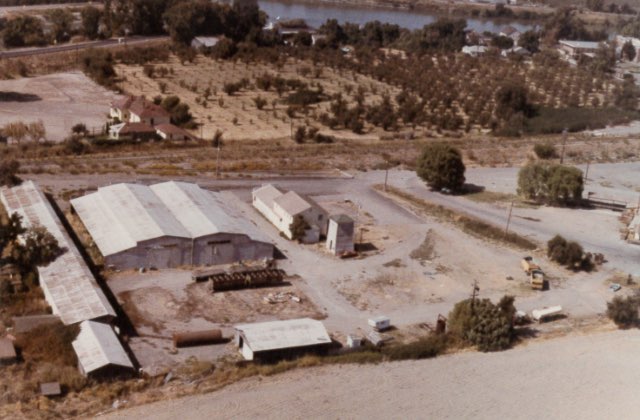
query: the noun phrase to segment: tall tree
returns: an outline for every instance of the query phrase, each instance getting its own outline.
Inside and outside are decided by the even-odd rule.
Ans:
[[[100,29],[100,23],[102,16],[102,12],[95,7],[91,6],[87,6],[82,9],[81,13],[82,27],[82,31],[85,36],[90,39],[94,39],[98,38],[99,33]],[[105,3],[105,9],[107,6]]]

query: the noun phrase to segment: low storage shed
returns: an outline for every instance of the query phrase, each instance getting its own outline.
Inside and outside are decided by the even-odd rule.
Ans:
[[[118,376],[129,376],[133,374],[135,370],[132,362],[112,327],[110,325],[93,321],[85,321],[80,324],[80,331],[76,339],[72,344],[78,359],[78,366],[80,371],[83,375],[98,378]]]
[[[291,358],[309,353],[321,353],[327,351],[332,342],[322,322],[308,318],[290,320],[265,322],[259,323],[236,325],[235,341],[240,352],[246,360],[273,361]]]
[[[354,221],[348,216],[343,214],[330,216],[326,245],[328,250],[335,255],[342,255],[354,252]]]
[[[8,338],[0,338],[0,365],[11,364],[17,361],[17,355],[15,349],[13,341]]]

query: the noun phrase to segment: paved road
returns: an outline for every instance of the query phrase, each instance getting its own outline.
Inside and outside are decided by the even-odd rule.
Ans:
[[[56,53],[72,51],[77,51],[92,48],[106,48],[126,45],[128,46],[139,45],[151,42],[163,40],[168,40],[169,36],[151,36],[149,37],[131,37],[126,39],[126,42],[121,43],[116,39],[112,39],[72,44],[67,44],[36,48],[30,48],[16,49],[0,51],[0,58],[12,58]]]
[[[101,8],[104,6],[100,3],[85,2],[83,3],[72,3],[50,4],[30,5],[10,6],[0,7],[0,16],[2,16],[15,12],[35,11],[42,10],[48,10],[60,8],[73,8],[84,7],[90,5],[97,8]]]

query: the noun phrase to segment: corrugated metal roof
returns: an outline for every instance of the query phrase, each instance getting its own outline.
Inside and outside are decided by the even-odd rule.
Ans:
[[[299,195],[293,191],[290,191],[274,199],[274,202],[280,206],[286,213],[292,216],[296,215],[312,207],[310,203],[304,199]]]
[[[571,40],[560,40],[559,43],[565,45],[566,45],[572,48],[581,49],[595,49],[599,48],[600,43],[598,42],[589,41]]]
[[[244,234],[255,240],[268,242],[268,238],[254,225],[240,215],[234,208],[227,204],[221,194],[202,189],[197,184],[171,181],[157,184],[150,187],[169,210],[189,233],[192,238],[196,238],[217,233],[227,233]]]
[[[3,187],[0,191],[0,200],[9,214],[18,213],[23,217],[23,225],[31,227],[42,226],[56,238],[61,249],[66,250],[62,255],[45,267],[38,267],[40,283],[49,304],[52,308],[54,314],[59,315],[63,323],[68,325],[90,319],[106,316],[116,316],[115,312],[84,261],[75,245],[67,233],[56,213],[44,195],[32,181],[25,181],[19,186],[11,188]]]
[[[245,341],[254,352],[307,346],[331,343],[331,339],[328,334],[322,322],[308,318],[281,321],[276,321],[248,324],[235,325],[236,330],[240,331]]]
[[[174,216],[154,192],[148,186],[122,183],[99,188],[96,192],[71,200],[71,203],[103,255],[108,256],[134,247],[140,242],[165,236],[191,238],[190,234]]]
[[[108,256],[134,247],[140,242],[166,236],[179,237],[191,239],[218,233],[246,234],[254,240],[268,242],[268,238],[255,226],[240,216],[236,210],[226,203],[220,194],[201,189],[198,185],[171,181],[151,186],[132,184],[118,184],[100,188],[94,193],[72,200],[71,203],[103,255]]]
[[[131,361],[111,326],[103,323],[92,321],[85,321],[80,324],[80,331],[76,339],[72,344],[84,372],[89,373],[105,366],[110,365],[116,365],[130,368],[134,368],[132,361]]]

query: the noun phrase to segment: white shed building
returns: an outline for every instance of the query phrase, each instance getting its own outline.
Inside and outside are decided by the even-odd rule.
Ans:
[[[125,350],[115,332],[110,325],[93,321],[85,321],[80,324],[80,331],[75,341],[71,342],[78,359],[78,367],[81,373],[86,376],[99,377],[126,374],[130,374],[134,372],[134,365]]]
[[[236,325],[235,342],[240,352],[246,360],[275,360],[300,355],[305,353],[326,350],[332,342],[322,322],[308,318],[280,321],[276,321]]]
[[[237,211],[229,206],[220,194],[204,190],[197,185],[172,181],[151,186],[132,184],[118,184],[99,188],[97,192],[72,200],[71,204],[104,257],[106,265],[121,268],[149,267],[166,268],[188,265],[212,265],[232,263],[244,260],[258,260],[273,257],[274,247],[257,227],[239,215]]]
[[[307,197],[303,197],[293,191],[285,193],[282,192],[271,184],[268,184],[253,190],[252,195],[253,206],[283,233],[291,240],[293,237],[290,226],[296,216],[302,216],[310,227],[307,231],[306,235],[301,241],[305,243],[315,243],[319,241],[321,236],[327,235],[328,213],[314,201]]]
[[[45,298],[51,307],[54,314],[59,316],[62,322],[67,325],[77,323],[85,320],[101,318],[107,319],[114,318],[116,314],[81,255],[75,244],[69,236],[55,211],[43,193],[32,181],[25,181],[21,185],[11,188],[4,187],[0,189],[0,199],[8,214],[18,213],[22,218],[23,226],[28,227],[42,226],[55,237],[64,253],[48,265],[44,267],[38,267],[40,285],[43,290]]]
[[[353,219],[348,216],[343,214],[333,215],[329,218],[329,224],[326,243],[327,250],[336,255],[341,255],[353,252],[354,250],[354,241],[355,225]]]

